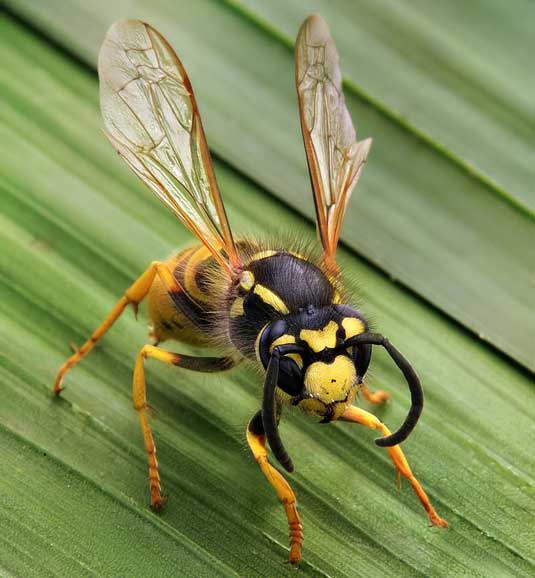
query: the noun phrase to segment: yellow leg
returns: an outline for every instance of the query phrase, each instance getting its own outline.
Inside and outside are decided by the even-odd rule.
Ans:
[[[301,559],[301,547],[303,539],[303,532],[297,508],[296,496],[288,483],[285,479],[268,461],[268,456],[266,448],[266,439],[264,433],[256,433],[261,427],[260,411],[250,422],[247,432],[247,441],[256,460],[268,481],[275,490],[285,509],[288,521],[290,538],[290,545],[289,562],[293,564],[298,564]]]
[[[390,395],[386,392],[382,390],[378,390],[374,392],[370,392],[366,384],[362,383],[360,387],[360,391],[364,397],[369,403],[374,404],[382,404],[390,398]]]
[[[138,305],[146,296],[151,286],[156,275],[160,277],[168,289],[170,293],[178,293],[183,291],[165,264],[158,262],[153,262],[145,272],[129,287],[110,313],[92,334],[88,340],[78,349],[73,353],[61,367],[58,372],[51,391],[55,394],[59,394],[62,389],[61,384],[66,373],[71,368],[90,352],[93,347],[103,336],[123,312],[128,305],[132,304],[136,313]]]
[[[161,493],[161,488],[156,449],[150,426],[147,419],[146,413],[148,409],[144,368],[145,359],[152,358],[168,365],[173,365],[194,371],[207,372],[223,371],[232,367],[236,364],[236,360],[230,357],[197,357],[182,355],[164,350],[152,345],[144,345],[138,354],[135,365],[133,381],[133,405],[138,414],[148,459],[149,473],[150,499],[151,507],[158,510],[165,501]]]
[[[428,515],[432,525],[443,527],[448,527],[447,521],[441,518],[431,504],[427,495],[418,481],[414,476],[406,459],[404,454],[399,445],[386,448],[392,461],[396,468],[398,473],[407,479],[410,483],[413,489]],[[390,431],[377,417],[370,413],[357,407],[350,406],[339,419],[360,424],[370,428],[380,430],[384,436],[390,435]]]
[[[150,426],[147,419],[146,413],[148,406],[146,395],[146,385],[144,371],[144,362],[147,356],[167,364],[174,365],[178,362],[180,357],[176,354],[167,351],[161,350],[153,346],[145,345],[138,354],[135,365],[133,381],[133,405],[138,414],[139,418],[148,460],[149,473],[150,503],[152,508],[157,509],[161,508],[165,500],[162,496],[160,478],[158,467],[158,462],[156,456],[156,448]]]

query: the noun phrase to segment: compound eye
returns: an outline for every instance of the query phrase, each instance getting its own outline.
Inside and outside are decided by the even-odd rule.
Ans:
[[[288,356],[281,356],[279,363],[279,368],[278,385],[282,390],[290,395],[295,396],[301,393],[304,386],[302,372],[296,361]]]
[[[286,322],[283,320],[277,320],[268,324],[263,331],[260,337],[259,344],[259,355],[264,368],[267,368],[272,349],[274,345],[278,345],[277,339],[284,334],[287,326]],[[244,308],[247,314],[246,304],[247,302],[247,296],[244,303]]]

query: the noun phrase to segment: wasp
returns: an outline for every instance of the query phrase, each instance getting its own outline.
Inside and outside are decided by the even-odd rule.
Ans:
[[[398,349],[384,336],[372,331],[362,312],[349,304],[335,255],[346,208],[370,151],[372,139],[358,141],[344,98],[338,54],[326,22],[317,14],[306,19],[299,30],[295,50],[295,77],[301,126],[315,205],[317,230],[321,246],[321,255],[303,251],[276,239],[268,243],[233,236],[214,174],[197,103],[184,66],[163,36],[148,24],[134,20],[118,21],[108,31],[99,54],[100,101],[106,136],[131,169],[201,242],[163,262],[153,261],[144,273],[128,288],[108,316],[81,347],[60,368],[52,389],[59,395],[66,372],[86,356],[130,304],[136,311],[141,301],[147,299],[154,343],[144,345],[137,355],[133,376],[133,404],[139,418],[148,460],[151,507],[159,509],[163,502],[155,443],[147,417],[148,408],[144,366],[147,358],[197,372],[226,371],[246,359],[260,364],[265,372],[261,408],[249,422],[245,436],[254,457],[285,508],[290,534],[289,563],[300,562],[303,533],[294,492],[281,473],[269,462],[267,445],[283,469],[290,473],[295,468],[277,430],[283,409],[294,405],[325,423],[340,420],[357,423],[382,432],[375,444],[386,448],[398,474],[408,479],[433,525],[447,526],[414,476],[399,445],[414,429],[423,409],[423,392],[417,373]],[[411,394],[411,407],[402,425],[393,433],[374,415],[352,404],[359,391],[370,403],[380,403],[389,397],[384,391],[370,392],[364,382],[374,345],[383,347],[404,376]],[[177,353],[158,346],[168,340],[220,349],[220,357],[199,357]]]

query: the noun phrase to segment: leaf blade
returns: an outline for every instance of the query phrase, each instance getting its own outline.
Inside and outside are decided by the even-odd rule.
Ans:
[[[39,66],[17,61],[28,76],[24,89],[8,78],[12,98],[3,103],[0,143],[9,143],[0,156],[2,223],[0,230],[0,314],[3,331],[0,336],[0,444],[7,449],[6,476],[0,477],[0,493],[15,509],[26,528],[39,521],[39,540],[30,532],[19,532],[6,520],[9,545],[0,547],[0,566],[13,573],[26,569],[25,559],[8,556],[14,543],[39,556],[47,573],[66,567],[83,576],[103,570],[87,543],[105,553],[107,575],[122,577],[138,555],[121,537],[122,528],[134,525],[133,536],[145,535],[140,551],[158,575],[176,575],[178,549],[167,536],[177,531],[184,536],[184,552],[191,541],[215,563],[205,574],[287,575],[284,564],[287,531],[280,505],[243,447],[243,428],[258,405],[259,385],[254,371],[234,372],[216,380],[151,366],[148,371],[151,404],[160,412],[154,424],[165,487],[171,498],[162,519],[147,512],[145,457],[130,396],[131,363],[147,332],[130,317],[122,318],[97,351],[69,376],[64,402],[52,403],[48,394],[55,370],[68,353],[68,341],[80,342],[109,309],[123,290],[152,260],[191,239],[123,168],[98,133],[95,80],[19,27],[3,21],[0,47],[23,45],[27,53],[39,55]],[[358,258],[342,251],[343,269],[360,280],[363,308],[416,365],[426,385],[427,404],[422,423],[405,449],[416,473],[452,527],[442,533],[427,529],[424,513],[408,488],[396,493],[392,466],[372,441],[373,433],[337,425],[323,429],[299,417],[285,419],[283,433],[299,467],[293,483],[299,492],[306,531],[304,576],[352,576],[356,567],[367,575],[414,576],[416,571],[441,576],[533,575],[534,567],[529,508],[533,494],[532,420],[528,410],[534,391],[528,376]],[[215,167],[236,230],[264,231],[273,223],[312,238],[313,229],[229,167],[219,162]],[[390,425],[402,420],[407,400],[401,379],[380,353],[374,359],[373,385],[387,386],[394,401],[378,413]],[[95,506],[81,541],[65,539],[58,559],[44,557],[48,539],[60,523],[63,536],[85,520],[86,498]],[[58,124],[49,110],[35,106],[36,95],[48,102],[58,102],[77,122]],[[107,517],[101,536],[92,534],[95,511]],[[196,571],[196,556],[182,567]],[[101,540],[114,543],[113,558]],[[55,510],[63,500],[73,508]]]

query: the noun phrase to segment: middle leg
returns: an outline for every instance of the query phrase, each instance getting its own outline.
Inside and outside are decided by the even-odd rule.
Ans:
[[[217,372],[229,369],[237,364],[238,360],[233,357],[198,357],[183,355],[158,348],[151,345],[145,345],[138,354],[135,366],[133,380],[133,402],[134,408],[138,413],[148,460],[149,472],[150,500],[152,509],[160,509],[164,502],[161,492],[161,488],[156,449],[150,426],[147,419],[146,413],[148,409],[144,368],[146,358],[152,358],[169,365],[174,365],[182,368],[200,372]]]
[[[359,390],[367,401],[372,404],[376,405],[381,404],[387,401],[391,397],[388,393],[382,390],[377,390],[374,392],[370,391],[365,383],[362,383]]]

